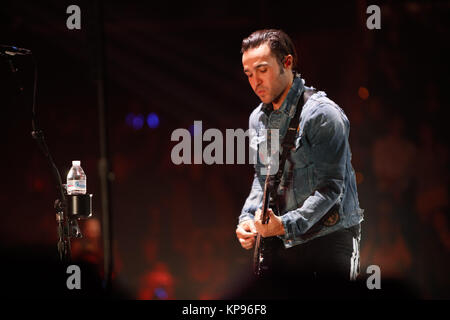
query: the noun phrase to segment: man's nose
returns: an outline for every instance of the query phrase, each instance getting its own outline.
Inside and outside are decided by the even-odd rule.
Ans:
[[[255,84],[255,88],[262,83],[262,78],[257,75],[255,75],[254,78]]]

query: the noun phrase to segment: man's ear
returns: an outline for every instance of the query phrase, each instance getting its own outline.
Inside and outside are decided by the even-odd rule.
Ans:
[[[292,71],[293,63],[293,56],[289,54],[289,55],[286,56],[284,60],[283,67],[286,69],[291,69]]]

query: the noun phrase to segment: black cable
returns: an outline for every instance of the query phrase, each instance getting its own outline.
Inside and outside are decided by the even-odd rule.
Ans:
[[[68,218],[66,208],[66,199],[60,173],[50,153],[44,137],[43,131],[39,128],[37,119],[36,104],[38,76],[38,67],[37,62],[33,54],[31,53],[34,69],[34,78],[32,100],[32,130],[31,134],[37,143],[44,155],[48,160],[55,180],[57,184],[57,190],[60,198],[55,201],[54,207],[57,212],[57,218],[58,226],[57,230],[58,234],[58,242],[57,246],[60,258],[63,263],[69,263],[71,254],[69,228]]]
[[[38,69],[37,62],[32,52],[31,55],[34,67],[34,79],[32,99],[32,136],[36,141],[41,150],[45,156],[48,160],[52,169],[53,174],[57,184],[57,188],[61,202],[65,204],[65,197],[64,190],[60,173],[55,164],[47,146],[43,132],[38,125],[36,109],[37,84],[38,82]]]
[[[37,63],[35,58],[34,55],[31,55],[33,61],[34,69],[34,82],[33,89],[32,108],[32,126],[33,132],[36,131],[36,125],[35,125],[37,121],[36,114],[35,109],[36,111],[36,94],[37,90],[38,72]]]

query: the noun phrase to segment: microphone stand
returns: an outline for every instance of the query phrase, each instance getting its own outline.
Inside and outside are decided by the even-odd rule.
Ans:
[[[50,153],[44,137],[44,133],[38,126],[36,112],[36,97],[38,73],[37,64],[35,58],[30,51],[31,56],[34,64],[34,81],[32,105],[32,130],[31,134],[33,138],[37,143],[42,152],[49,162],[54,179],[56,183],[57,193],[58,197],[54,204],[56,215],[58,240],[57,247],[60,260],[67,265],[71,259],[71,237],[80,238],[82,236],[76,219],[85,218],[89,218],[92,214],[91,210],[92,206],[92,194],[84,195],[67,195],[65,187],[62,182],[60,173]],[[24,90],[17,73],[18,69],[14,65],[13,59],[8,54],[0,53],[1,56],[7,59],[19,89],[22,99]],[[67,201],[67,197],[71,198],[70,207],[68,211]]]

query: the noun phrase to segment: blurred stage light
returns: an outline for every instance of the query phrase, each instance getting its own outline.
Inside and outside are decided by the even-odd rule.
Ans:
[[[133,127],[133,120],[135,116],[134,113],[128,113],[125,119],[126,125],[132,127]]]
[[[144,124],[144,116],[142,115],[137,115],[133,118],[132,123],[132,127],[136,130],[141,130]]]
[[[149,113],[147,117],[147,125],[151,128],[153,129],[158,127],[159,125],[159,118],[157,114],[155,113]]]
[[[361,99],[366,100],[367,100],[369,96],[369,92],[367,88],[363,87],[360,87],[358,90],[358,94]]]
[[[357,172],[355,173],[356,177],[356,181],[358,185],[362,183],[364,180],[364,176],[362,172]]]
[[[188,131],[190,132],[191,136],[195,136],[202,135],[202,125],[197,125],[193,124],[189,126]]]
[[[154,293],[157,299],[162,300],[164,300],[168,298],[168,295],[165,289],[163,288],[156,288]]]

